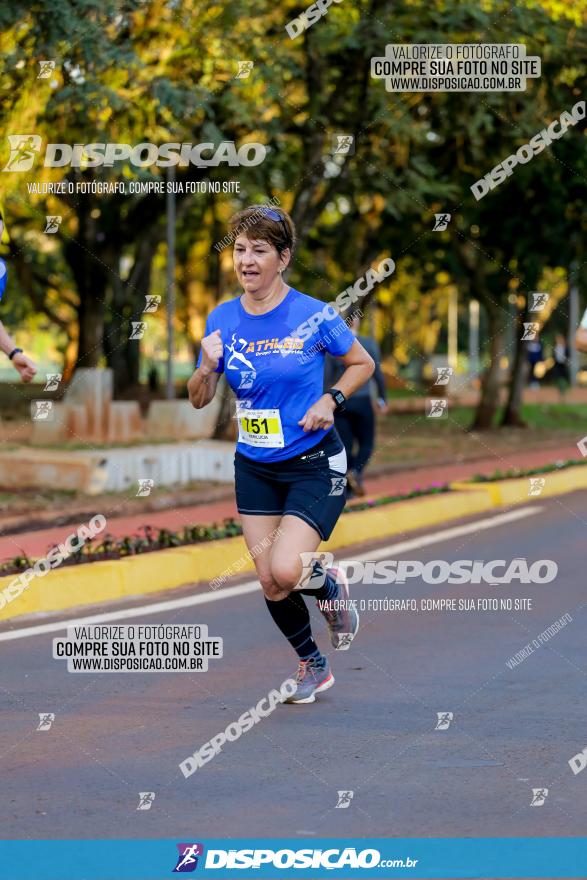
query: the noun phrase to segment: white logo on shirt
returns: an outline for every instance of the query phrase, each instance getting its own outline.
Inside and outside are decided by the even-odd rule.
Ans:
[[[237,343],[236,340],[236,333],[233,333],[231,343],[226,345],[227,350],[231,353],[226,365],[226,369],[241,369],[237,366],[233,365],[233,361],[239,361],[245,365],[249,370],[255,372],[253,365],[242,353],[249,343],[244,338],[239,338],[238,343],[240,350],[236,350]]]

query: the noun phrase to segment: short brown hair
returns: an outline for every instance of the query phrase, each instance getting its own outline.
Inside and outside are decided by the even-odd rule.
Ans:
[[[230,236],[233,240],[242,233],[250,239],[256,239],[266,241],[273,245],[279,253],[288,248],[293,252],[296,240],[295,226],[289,214],[283,210],[270,205],[252,205],[234,214],[229,221]]]

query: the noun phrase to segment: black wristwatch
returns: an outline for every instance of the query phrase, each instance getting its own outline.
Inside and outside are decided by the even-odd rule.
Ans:
[[[16,353],[23,353],[23,349],[16,347],[8,354],[8,358],[12,361],[13,358]]]
[[[326,393],[330,394],[334,400],[336,405],[334,412],[337,413],[343,412],[345,408],[346,400],[345,396],[339,389],[333,388],[327,391]]]

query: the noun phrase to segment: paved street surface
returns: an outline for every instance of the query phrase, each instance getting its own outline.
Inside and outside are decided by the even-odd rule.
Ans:
[[[252,836],[339,837],[583,836],[587,817],[587,773],[572,774],[568,761],[587,746],[585,604],[587,492],[578,492],[518,509],[450,525],[452,538],[434,531],[418,534],[429,542],[418,550],[391,540],[339,553],[336,558],[364,559],[379,548],[378,559],[552,559],[559,565],[558,577],[550,584],[427,585],[414,578],[405,585],[354,586],[356,598],[525,598],[533,602],[527,611],[363,611],[361,630],[349,652],[329,652],[337,684],[312,705],[281,706],[186,780],[177,765],[295,672],[295,657],[267,614],[259,589],[212,593],[206,584],[132,603],[83,610],[78,617],[133,608],[126,620],[114,617],[109,623],[203,623],[224,640],[224,659],[212,661],[208,673],[71,674],[51,654],[52,637],[65,631],[16,633],[10,624],[0,627],[0,771],[3,783],[0,817],[3,838],[191,838]],[[505,662],[567,612],[573,620],[511,671]],[[147,615],[140,607],[196,596],[202,603]],[[41,711],[56,713],[50,731],[36,731]],[[48,626],[65,618],[45,615],[18,627]],[[138,811],[139,791],[156,793],[151,809]],[[530,807],[533,787],[550,790],[543,805]],[[454,713],[448,730],[435,730],[438,712]],[[314,614],[321,647],[330,649],[321,616]],[[337,809],[338,791],[353,791],[350,807]],[[228,586],[251,583],[250,575]]]

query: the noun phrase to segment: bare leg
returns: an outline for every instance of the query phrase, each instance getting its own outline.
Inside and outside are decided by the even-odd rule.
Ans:
[[[275,539],[280,537],[276,532],[282,518],[279,514],[266,516],[241,514],[241,522],[243,530],[243,535],[248,548],[253,557],[258,577],[266,597],[271,600],[278,600],[286,596],[274,580],[271,573],[271,555]],[[264,540],[268,546],[261,545]]]
[[[301,553],[315,551],[321,542],[321,538],[314,528],[299,517],[287,514],[281,518],[280,531],[271,549],[270,560],[270,572],[273,579],[283,594],[280,598],[287,596],[299,583],[302,573],[303,566]]]

